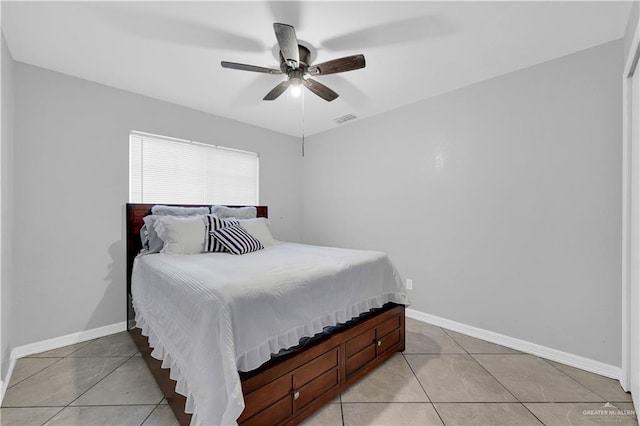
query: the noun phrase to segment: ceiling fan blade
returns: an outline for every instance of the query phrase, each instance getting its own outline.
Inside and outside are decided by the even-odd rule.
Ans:
[[[289,80],[282,82],[273,88],[263,99],[269,101],[274,100],[280,96],[281,94],[285,92],[288,87],[290,83]]]
[[[312,92],[327,101],[330,102],[337,98],[339,95],[331,89],[323,84],[313,79],[308,78],[305,82],[304,80],[304,85]]]
[[[87,9],[87,13],[91,12],[99,15],[104,24],[133,36],[156,42],[160,42],[173,45],[238,52],[243,51],[260,53],[269,48],[261,40],[248,37],[236,32],[219,28],[212,22],[199,23],[183,18],[181,13],[176,13],[185,5],[165,3],[172,13],[166,15],[154,12],[148,7],[139,7],[128,4],[132,2],[94,2],[91,9]],[[201,5],[198,11],[202,14],[210,10],[207,4],[201,1],[200,5],[193,5],[194,9]]]
[[[328,61],[308,67],[308,73],[312,75],[322,75],[333,74],[364,68],[366,64],[364,55],[360,54]]]
[[[398,44],[404,44],[420,40],[436,39],[450,35],[456,31],[452,24],[436,15],[428,15],[426,16],[417,16],[408,19],[370,27],[322,41],[322,47],[331,50],[345,50],[387,46]],[[371,7],[386,7],[384,2],[380,2]],[[417,15],[422,13],[416,10]]]
[[[274,21],[281,22],[286,22],[295,27],[301,27],[302,5],[300,1],[267,1],[266,5],[270,11]]]
[[[298,43],[294,27],[290,25],[279,23],[274,23],[273,25],[276,37],[283,57],[288,65],[293,68],[298,68],[299,64],[299,56]]]
[[[225,68],[240,70],[247,71],[264,73],[273,74],[283,74],[280,70],[250,65],[232,62],[222,61],[221,64],[222,67]]]

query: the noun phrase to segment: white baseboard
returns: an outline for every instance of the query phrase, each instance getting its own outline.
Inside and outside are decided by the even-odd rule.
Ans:
[[[6,377],[0,389],[0,405],[4,397],[18,358],[39,353],[102,337],[127,330],[126,321],[117,323],[66,335],[13,348],[11,352],[10,361]]]
[[[17,347],[13,349],[11,356],[17,359],[30,355],[86,341],[94,339],[127,330],[125,321],[118,323],[66,335]]]
[[[461,323],[411,309],[406,309],[406,316],[413,319],[424,322],[473,337],[497,344],[564,364],[614,379],[619,380],[622,372],[620,367],[615,366],[580,356],[519,339]]]
[[[16,364],[17,359],[12,352],[10,357],[10,361],[5,380],[2,382],[2,386],[0,389],[0,404],[1,404],[3,400],[14,369]]]

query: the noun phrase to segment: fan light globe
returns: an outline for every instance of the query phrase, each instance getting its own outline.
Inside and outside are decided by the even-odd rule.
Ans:
[[[302,93],[302,89],[300,85],[293,85],[291,88],[291,94],[295,97],[299,97],[301,94]]]

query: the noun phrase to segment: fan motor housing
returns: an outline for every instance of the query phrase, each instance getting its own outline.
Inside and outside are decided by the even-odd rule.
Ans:
[[[299,54],[299,68],[304,70],[309,67],[310,61],[310,52],[308,48],[299,44],[298,46]],[[280,61],[280,68],[283,73],[288,74],[288,70],[292,69],[290,68],[286,62],[285,58],[283,57],[282,52],[279,53]]]

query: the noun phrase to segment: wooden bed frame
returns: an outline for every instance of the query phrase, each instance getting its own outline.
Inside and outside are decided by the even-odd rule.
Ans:
[[[312,343],[285,355],[279,356],[253,371],[240,373],[245,404],[245,409],[238,420],[240,425],[253,425],[298,424],[399,351],[405,351],[405,306],[389,303],[380,309],[351,321],[332,334],[315,339]],[[190,425],[191,414],[184,413],[187,398],[175,392],[176,382],[169,378],[169,369],[161,369],[162,362],[152,357],[148,340],[135,325],[135,315],[131,300],[131,275],[134,259],[141,249],[140,230],[143,224],[143,217],[150,214],[153,204],[126,204],[127,263],[127,319],[128,329],[149,368],[181,425]],[[268,217],[268,207],[257,206],[258,217]],[[184,207],[204,207],[200,205],[177,205]]]

